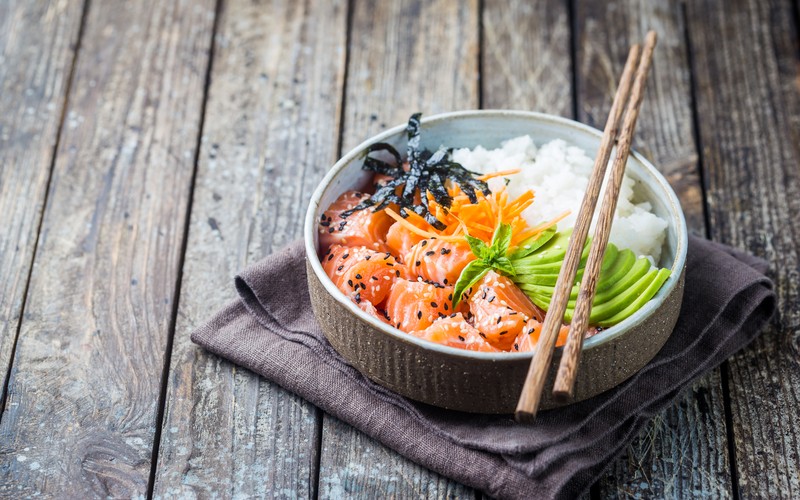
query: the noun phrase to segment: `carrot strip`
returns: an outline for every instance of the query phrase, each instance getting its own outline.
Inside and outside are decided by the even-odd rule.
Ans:
[[[428,238],[436,238],[445,241],[458,241],[463,239],[463,237],[457,237],[439,234],[424,230],[415,226],[388,207],[383,210],[397,222],[404,226],[408,230],[418,235]]]
[[[477,177],[478,180],[483,181],[488,180],[492,178],[510,175],[516,174],[521,172],[521,169],[517,168],[518,169],[512,169],[485,174]]]

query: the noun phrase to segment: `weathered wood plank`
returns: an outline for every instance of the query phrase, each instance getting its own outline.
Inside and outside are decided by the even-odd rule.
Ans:
[[[573,110],[572,65],[570,51],[571,32],[566,2],[551,0],[538,2],[485,0],[482,14],[483,44],[481,48],[482,66],[481,85],[482,89],[482,106],[487,109],[502,108],[536,111],[554,114],[572,118]]]
[[[702,195],[692,116],[691,79],[682,7],[679,2],[641,2],[622,0],[602,3],[583,1],[576,3],[578,108],[580,120],[599,128],[603,127],[617,81],[631,44],[642,40],[648,28],[656,30],[659,38],[642,113],[637,126],[636,147],[651,160],[668,179],[680,198],[691,232],[705,235]],[[729,496],[731,488],[730,466],[728,462],[724,407],[719,369],[698,381],[672,406],[656,417],[629,446],[622,457],[613,464],[598,485],[601,496],[680,497],[690,494],[716,498]]]
[[[770,260],[779,299],[779,313],[772,325],[752,345],[729,362],[729,384],[739,490],[743,498],[800,498],[800,289],[800,250],[800,169],[800,66],[795,12],[789,0],[723,2],[710,0],[686,3],[689,33],[694,57],[695,87],[711,234],[714,239],[749,250]]]
[[[41,233],[10,379],[8,397],[0,428],[0,494],[18,497],[36,494],[59,497],[142,496],[147,490],[161,376],[182,247],[214,13],[212,0],[176,2],[95,2],[89,9],[44,213]]]
[[[478,6],[477,1],[461,2],[408,0],[396,2],[353,1],[351,33],[342,143],[345,151],[372,135],[390,126],[405,122],[411,113],[419,111],[429,114],[457,109],[477,108],[478,102]],[[323,425],[319,483],[320,498],[357,496],[361,498],[434,498],[473,497],[473,491],[415,464],[338,420],[325,415]]]
[[[67,88],[79,35],[83,6],[81,2],[0,2],[0,112],[0,231],[0,387],[4,387],[20,320],[26,286],[32,263],[58,131],[66,99]]]
[[[343,153],[369,137],[391,126],[406,122],[411,113],[418,111],[427,115],[462,109],[475,109],[478,105],[478,36],[479,28],[477,0],[470,0],[460,5],[442,0],[428,2],[420,0],[406,0],[376,4],[366,1],[354,0],[350,37],[348,78],[346,92],[343,137]]]
[[[316,489],[317,409],[267,381],[203,351],[189,341],[189,332],[235,296],[231,276],[247,265],[300,236],[301,221],[312,190],[336,158],[345,61],[347,2],[273,0],[265,2],[233,1],[224,3],[218,27],[185,263],[154,494],[158,498],[194,496],[309,498]]]

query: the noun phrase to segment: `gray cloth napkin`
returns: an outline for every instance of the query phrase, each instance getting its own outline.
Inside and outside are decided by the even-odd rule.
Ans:
[[[583,402],[541,413],[534,425],[519,425],[509,416],[476,415],[444,410],[408,400],[374,383],[349,366],[327,342],[313,314],[307,288],[303,246],[299,241],[245,269],[235,280],[240,299],[231,303],[191,335],[194,342],[267,378],[423,466],[499,498],[572,498],[585,492],[649,419],[669,405],[694,379],[706,373],[752,341],[773,314],[776,300],[771,281],[764,276],[766,262],[728,247],[697,238],[690,238],[683,308],[674,332],[660,352],[646,367],[618,387]]]

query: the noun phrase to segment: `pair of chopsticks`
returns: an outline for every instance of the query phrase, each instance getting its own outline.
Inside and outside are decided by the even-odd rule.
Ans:
[[[610,111],[589,183],[582,202],[539,339],[514,416],[518,422],[529,422],[534,419],[538,410],[557,338],[570,296],[612,150],[616,144],[616,152],[600,212],[598,216],[595,233],[582,280],[572,320],[553,389],[554,399],[567,402],[572,399],[584,336],[587,329],[590,312],[621,186],[656,42],[656,32],[650,31],[646,36],[643,52],[638,43],[632,46]],[[619,124],[623,108],[625,112],[621,130]]]

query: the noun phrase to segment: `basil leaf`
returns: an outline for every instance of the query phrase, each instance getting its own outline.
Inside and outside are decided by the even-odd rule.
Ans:
[[[492,241],[492,249],[494,252],[494,256],[499,257],[504,257],[506,254],[512,238],[512,229],[510,225],[503,223],[496,228]]]
[[[454,287],[453,299],[452,304],[453,310],[458,305],[464,292],[481,280],[490,269],[482,260],[474,260],[467,265],[462,271]]]
[[[480,239],[467,234],[465,237],[470,247],[473,254],[477,257],[481,259],[487,259],[491,257],[489,247]]]
[[[497,269],[510,276],[515,276],[516,272],[514,267],[510,259],[506,257],[500,257],[493,260],[493,268]]]

